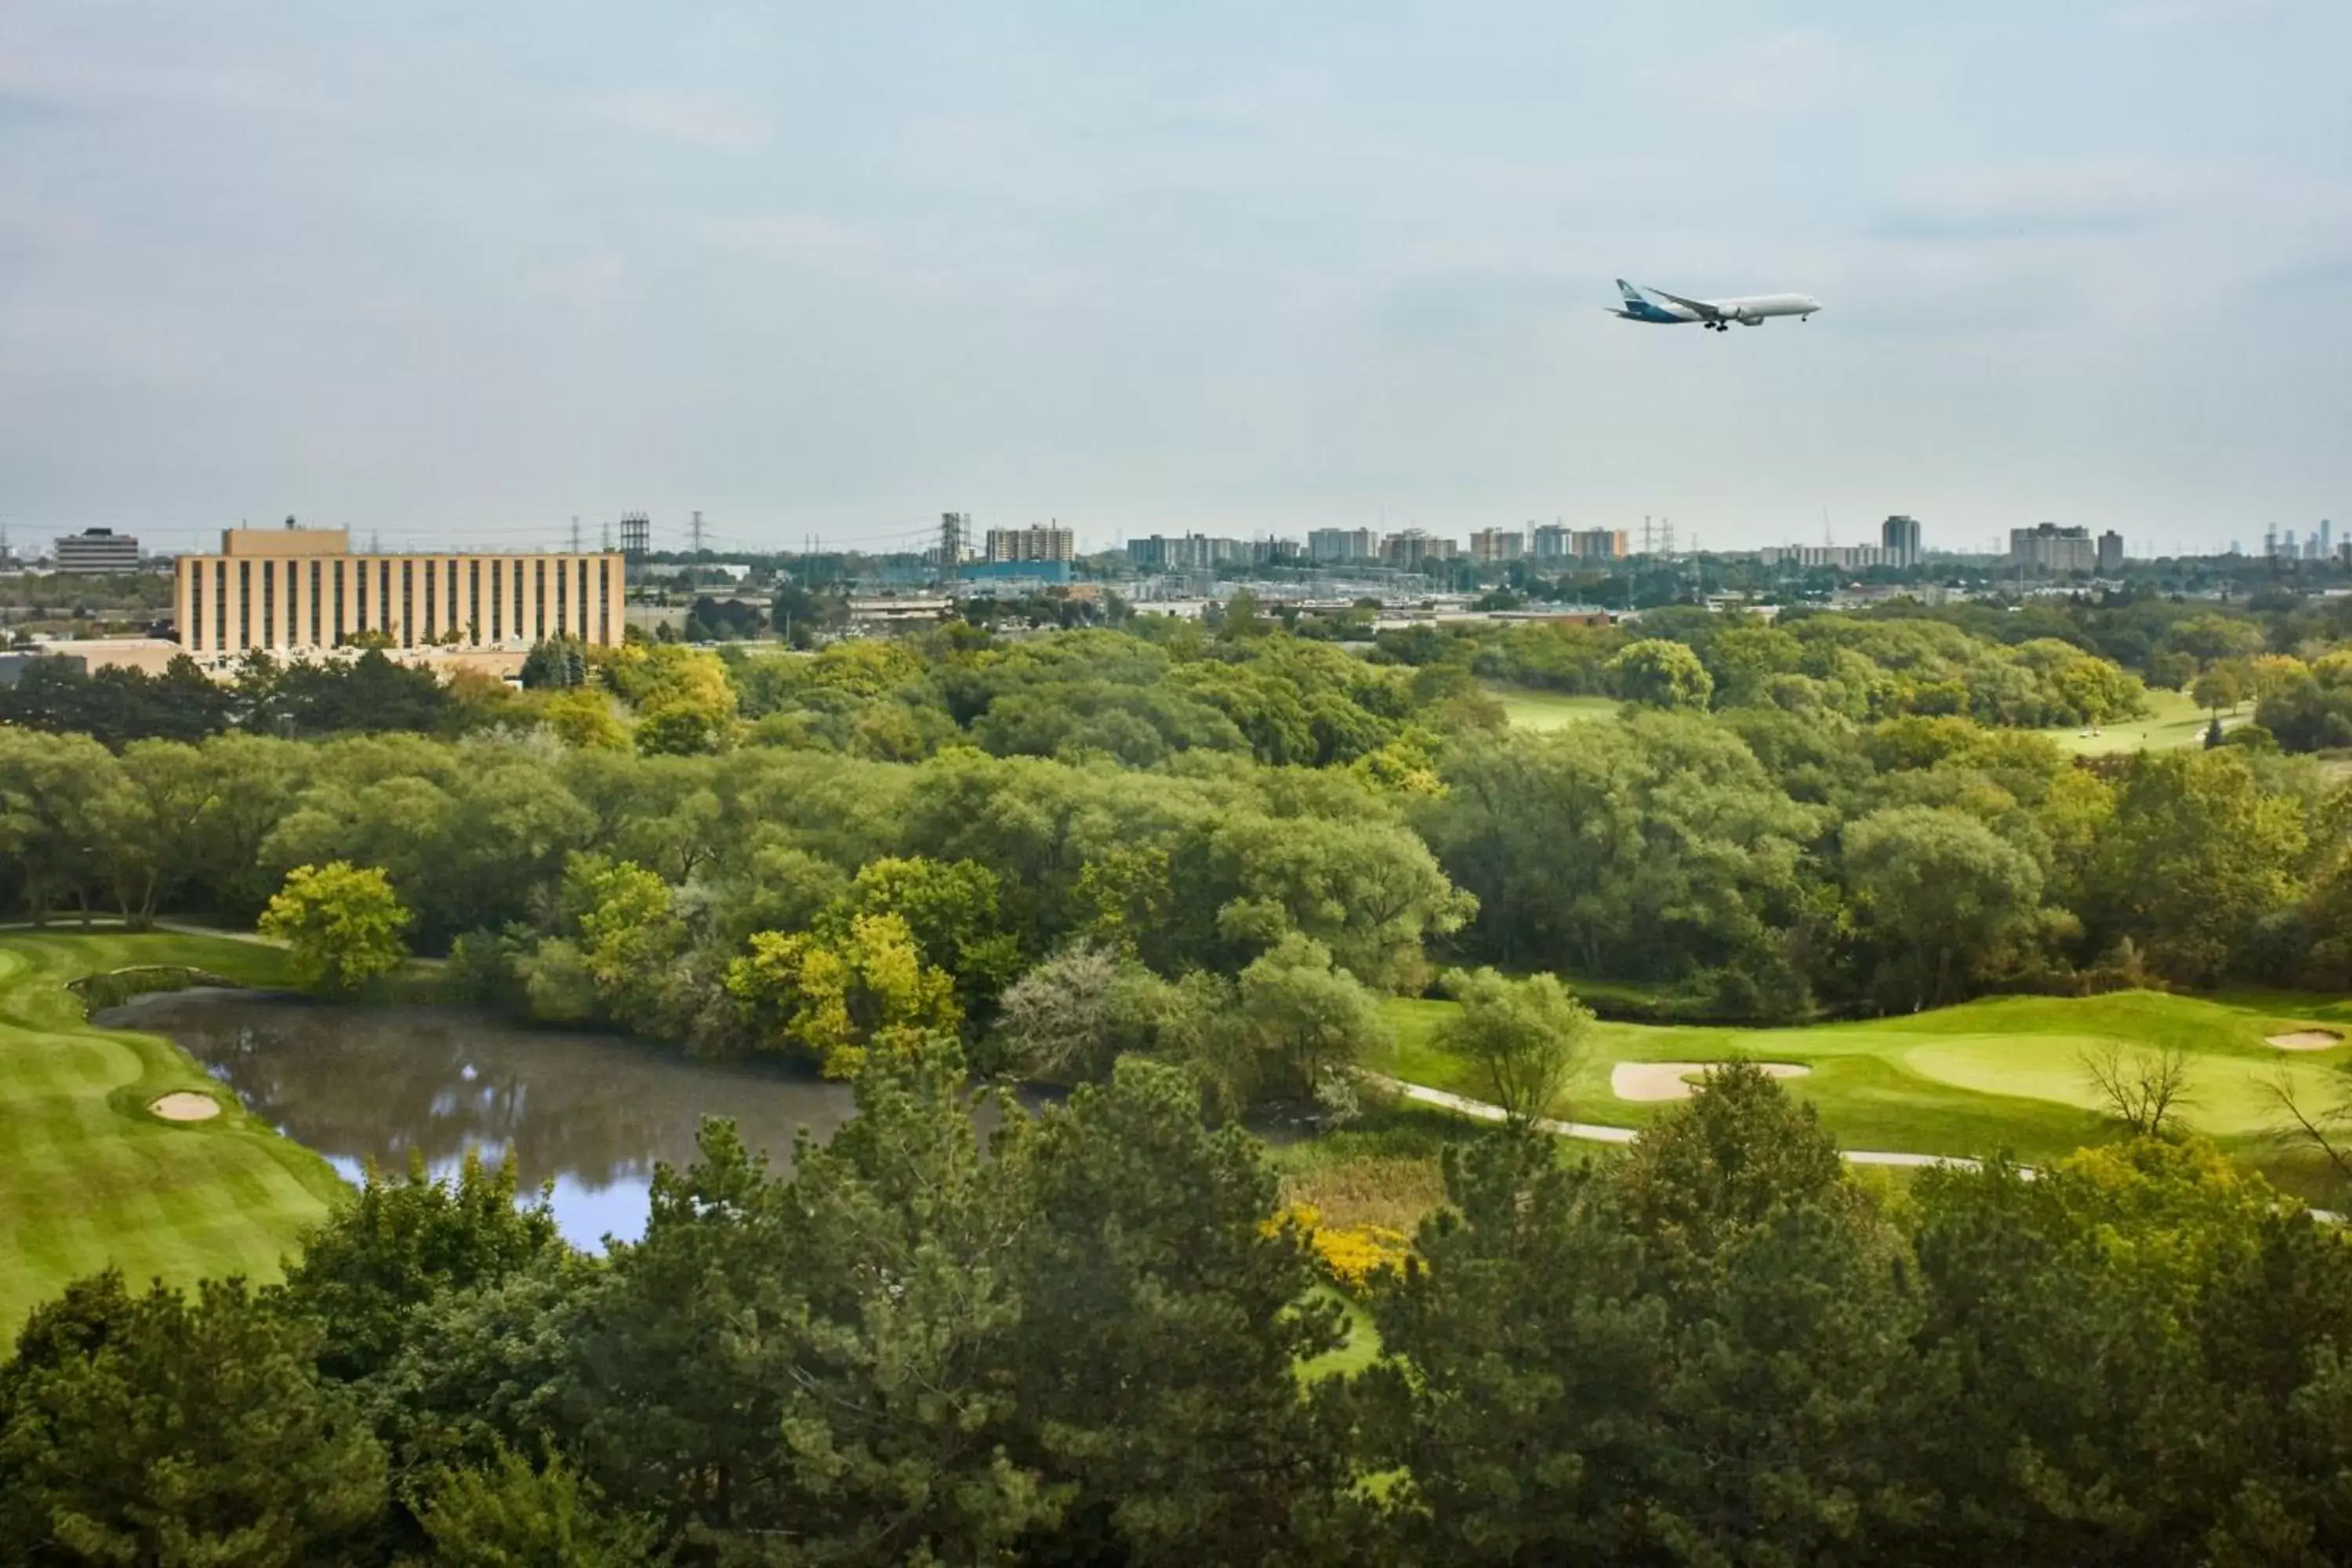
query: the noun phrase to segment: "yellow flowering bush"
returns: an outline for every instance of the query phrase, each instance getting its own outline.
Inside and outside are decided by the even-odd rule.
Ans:
[[[1313,1205],[1291,1204],[1265,1224],[1269,1235],[1286,1224],[1295,1224],[1305,1232],[1318,1259],[1339,1287],[1352,1293],[1363,1290],[1378,1269],[1387,1267],[1401,1268],[1409,1249],[1409,1238],[1400,1230],[1372,1224],[1330,1228],[1320,1224],[1320,1213]]]

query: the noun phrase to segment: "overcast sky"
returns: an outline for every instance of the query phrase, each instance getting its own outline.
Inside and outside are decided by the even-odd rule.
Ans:
[[[697,508],[721,548],[892,542],[964,509],[983,527],[1059,518],[1090,548],[1155,531],[1249,534],[1354,525],[1452,531],[1537,520],[1635,529],[1651,513],[1707,546],[1871,537],[1887,511],[1918,515],[1931,546],[1980,544],[2011,526],[2053,518],[2166,549],[2352,519],[2352,13],[2343,0],[1989,0],[1975,5],[1062,4],[793,5],[6,0],[0,6],[0,518],[18,542],[109,523],[176,549],[237,518],[348,523],[385,542],[545,545],[642,509],[672,545]],[[1805,290],[1824,313],[1720,334],[1607,317],[1619,275],[1689,295]]]

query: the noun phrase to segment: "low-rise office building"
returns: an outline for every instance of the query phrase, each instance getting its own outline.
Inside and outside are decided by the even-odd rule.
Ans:
[[[58,537],[54,541],[53,556],[57,572],[71,574],[130,574],[140,570],[140,545],[137,537],[105,528],[90,528],[80,533]]]
[[[564,634],[595,645],[618,644],[624,632],[625,559],[618,552],[531,554],[352,554],[346,530],[225,530],[220,553],[182,556],[176,563],[175,605],[181,647],[193,655],[236,657],[256,648],[281,654],[320,650],[366,638],[393,647],[523,648]]]

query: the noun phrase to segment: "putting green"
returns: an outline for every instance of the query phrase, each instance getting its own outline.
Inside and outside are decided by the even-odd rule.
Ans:
[[[234,1273],[269,1280],[302,1230],[324,1216],[341,1183],[321,1159],[248,1116],[224,1094],[219,1116],[198,1122],[171,1122],[149,1110],[163,1095],[214,1087],[177,1047],[155,1037],[92,1027],[67,983],[85,975],[135,965],[187,965],[253,984],[284,984],[283,957],[273,948],[227,939],[168,934],[0,933],[0,1347],[9,1343],[30,1309],[76,1278],[115,1265],[137,1286],[157,1276],[174,1284]]]

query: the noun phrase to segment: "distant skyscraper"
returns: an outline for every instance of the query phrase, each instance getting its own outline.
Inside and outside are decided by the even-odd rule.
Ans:
[[[1892,515],[1882,525],[1882,547],[1885,564],[1901,567],[1917,565],[1921,556],[1922,529],[1917,521],[1906,515]]]
[[[2101,576],[2113,576],[2120,574],[2125,559],[2125,540],[2118,531],[2110,529],[2099,536],[2096,546],[2096,570]]]

